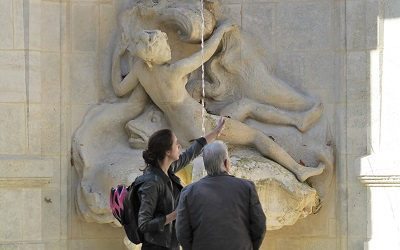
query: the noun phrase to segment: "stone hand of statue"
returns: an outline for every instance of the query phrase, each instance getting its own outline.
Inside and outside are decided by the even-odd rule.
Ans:
[[[216,31],[221,31],[219,32],[225,33],[237,28],[238,26],[232,22],[233,21],[227,19],[227,20],[222,21],[219,26],[218,26]]]
[[[122,33],[121,38],[119,45],[119,48],[118,49],[121,56],[128,48],[129,46],[129,40],[126,34],[124,33]]]

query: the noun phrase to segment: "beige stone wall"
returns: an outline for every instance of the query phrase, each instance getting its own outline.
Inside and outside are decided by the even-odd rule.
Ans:
[[[2,31],[0,37],[0,187],[0,249],[45,249],[45,246],[60,246],[64,244],[63,239],[67,239],[68,213],[67,178],[69,169],[68,144],[65,125],[61,126],[67,119],[67,107],[63,104],[67,103],[62,91],[63,87],[61,79],[61,58],[60,47],[61,43],[60,4],[53,1],[31,1],[8,0],[0,2],[0,23]]]
[[[272,69],[278,77],[290,83],[296,88],[322,100],[324,105],[324,114],[335,140],[333,144],[337,147],[336,157],[337,161],[337,171],[341,171],[342,166],[338,165],[344,156],[340,155],[342,131],[345,130],[345,114],[342,106],[346,100],[343,72],[345,65],[344,57],[345,53],[343,42],[343,26],[344,10],[343,2],[335,1],[230,1],[238,4],[231,4],[241,9],[241,25],[244,30],[259,34],[262,29],[265,33],[260,47],[266,48],[266,54]],[[263,243],[262,249],[284,250],[289,249],[300,249],[304,250],[315,249],[340,249],[340,222],[339,217],[340,209],[335,202],[339,199],[335,190],[338,185],[334,185],[333,189],[324,202],[322,208],[318,214],[309,216],[293,225],[280,230],[267,232],[267,236]],[[284,145],[291,152],[296,151],[289,145]],[[310,131],[309,137],[319,136]],[[328,126],[325,124],[319,123],[315,126]]]
[[[102,94],[100,62],[104,53],[100,48],[106,41],[100,38],[110,31],[108,16],[113,15],[113,1],[1,0],[0,8],[0,107],[0,249],[123,249],[121,230],[102,225],[83,223],[76,216],[74,206],[74,173],[70,160],[70,142],[72,133],[80,121],[88,105],[97,103]]]
[[[81,121],[88,107],[112,96],[109,82],[112,45],[118,16],[130,4],[128,0],[0,0],[0,249],[124,249],[121,229],[99,224],[81,222],[74,208],[76,174],[70,163],[70,142],[72,134]],[[266,59],[277,76],[311,95],[324,100],[325,111],[336,148],[336,181],[328,199],[319,213],[308,217],[292,226],[268,233],[262,248],[271,250],[304,249],[364,249],[364,245],[377,231],[371,229],[374,215],[370,209],[389,211],[395,197],[399,189],[369,189],[358,180],[362,172],[362,158],[379,150],[399,149],[396,114],[396,90],[399,53],[396,18],[400,18],[400,6],[395,0],[223,0],[223,7],[245,31],[265,34],[258,40],[260,53],[265,53]],[[381,204],[386,200],[373,199],[387,194],[387,206]],[[387,122],[381,122],[382,117],[387,117]],[[385,228],[379,222],[377,228]],[[387,72],[383,65],[389,65]],[[382,166],[381,162],[372,167]]]

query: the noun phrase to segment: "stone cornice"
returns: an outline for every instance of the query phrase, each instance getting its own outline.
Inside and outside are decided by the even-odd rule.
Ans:
[[[362,183],[367,186],[380,187],[399,187],[400,185],[400,175],[393,175],[389,176],[385,175],[369,175],[367,176],[360,176],[359,179],[361,182]]]
[[[380,187],[400,187],[400,159],[393,157],[397,154],[387,153],[381,153],[379,154],[374,154],[361,158],[361,165],[360,174],[359,178],[360,182],[367,186]]]

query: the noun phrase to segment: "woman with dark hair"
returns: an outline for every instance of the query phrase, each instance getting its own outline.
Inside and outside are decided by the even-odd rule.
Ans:
[[[145,179],[138,190],[139,198],[141,202],[138,217],[138,226],[144,237],[142,245],[142,249],[147,250],[170,249],[179,249],[175,231],[176,207],[178,203],[180,192],[183,187],[175,173],[183,168],[199,155],[206,144],[211,142],[219,136],[224,126],[225,120],[221,118],[218,123],[217,127],[210,133],[203,137],[196,139],[194,143],[184,152],[180,155],[180,146],[175,135],[171,130],[167,129],[160,130],[154,133],[149,139],[147,149],[143,151],[143,155],[146,165],[143,176],[138,177]]]

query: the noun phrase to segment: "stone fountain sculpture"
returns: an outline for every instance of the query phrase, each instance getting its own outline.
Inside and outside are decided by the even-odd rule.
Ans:
[[[183,146],[188,146],[191,140],[201,136],[202,106],[199,102],[201,87],[198,71],[202,61],[199,45],[201,38],[201,22],[200,7],[198,1],[170,1],[157,2],[137,1],[132,7],[124,12],[120,20],[121,29],[113,56],[111,84],[117,98],[114,103],[101,103],[91,108],[74,134],[72,145],[72,159],[79,177],[76,198],[77,211],[87,222],[108,223],[119,226],[109,210],[108,197],[110,188],[120,183],[130,184],[144,166],[141,154],[150,135],[157,129],[172,128]],[[204,49],[204,59],[206,66],[205,100],[206,104],[205,121],[206,130],[213,129],[219,116],[228,116],[224,135],[220,139],[228,143],[232,160],[232,174],[252,180],[256,183],[267,219],[267,230],[275,230],[287,225],[292,225],[298,220],[318,211],[329,190],[333,176],[333,156],[331,147],[320,140],[311,141],[306,149],[300,145],[299,155],[305,155],[306,163],[296,161],[267,131],[257,129],[246,122],[250,119],[280,127],[294,127],[300,137],[323,119],[323,107],[321,103],[293,88],[269,72],[265,64],[252,48],[250,35],[244,33],[221,14],[216,3],[207,2],[204,10],[205,24],[204,37],[206,41]],[[201,177],[204,173],[201,159],[197,159],[192,165],[179,174],[186,184]]]

